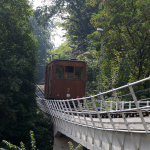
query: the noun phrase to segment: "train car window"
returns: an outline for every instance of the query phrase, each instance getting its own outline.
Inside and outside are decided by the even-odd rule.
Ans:
[[[56,78],[60,79],[64,79],[64,66],[56,66]]]
[[[74,67],[72,66],[66,66],[65,69],[65,77],[68,79],[73,79],[74,69]]]
[[[82,80],[83,78],[83,68],[81,67],[75,67],[75,79],[78,80]]]

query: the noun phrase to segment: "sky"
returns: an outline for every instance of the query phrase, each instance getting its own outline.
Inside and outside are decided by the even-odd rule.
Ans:
[[[51,39],[55,46],[55,47],[59,47],[64,41],[65,43],[65,41],[64,37],[62,37],[65,33],[66,32],[61,29],[63,28],[58,27],[55,29],[54,30],[52,33],[52,38]],[[43,0],[30,0],[28,1],[33,1],[33,9],[36,9],[36,7],[44,5],[42,3]],[[48,4],[48,1],[45,3]]]
[[[31,2],[33,1],[33,8],[35,9],[37,7],[42,5],[42,1],[41,3],[42,0],[28,0]]]

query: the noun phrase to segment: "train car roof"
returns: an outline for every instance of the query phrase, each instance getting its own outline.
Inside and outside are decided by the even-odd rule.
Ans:
[[[56,59],[47,64],[48,65],[59,61],[68,62],[74,62],[87,63],[84,61],[80,61],[76,59],[66,60],[58,59]]]

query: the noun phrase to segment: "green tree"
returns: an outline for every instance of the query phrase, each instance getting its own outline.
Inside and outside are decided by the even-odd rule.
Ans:
[[[53,44],[51,40],[51,36],[50,31],[52,30],[48,30],[44,29],[41,25],[38,25],[36,19],[34,17],[30,17],[30,22],[34,29],[34,36],[36,37],[37,41],[38,44],[36,57],[37,57],[36,71],[37,75],[37,82],[39,83],[44,80],[45,75],[45,71],[46,59],[48,55],[48,51],[49,52],[52,50],[53,46]]]
[[[71,150],[80,150],[82,148],[82,144],[79,144],[75,149],[74,147],[72,143],[73,142],[68,142],[69,148]]]
[[[30,146],[29,139],[29,133],[28,131],[36,129],[36,125],[38,125],[37,119],[38,117],[37,111],[37,107],[35,99],[36,70],[36,48],[37,46],[35,38],[34,39],[32,28],[29,22],[29,18],[32,14],[32,10],[29,4],[28,0],[14,0],[16,1],[8,0],[2,0],[0,3],[0,64],[0,123],[1,121],[0,128],[0,141],[4,139],[18,145],[21,137],[27,148],[31,147]]]
[[[1,141],[8,146],[7,147],[11,149],[22,150],[26,150],[26,149],[23,142],[20,142],[20,147],[17,146],[12,144],[9,142],[5,140]],[[31,148],[32,150],[36,150],[36,141],[35,140],[33,131],[30,131],[31,144]],[[4,148],[0,148],[0,150],[6,150]]]
[[[87,35],[92,33],[95,30],[93,26],[90,22],[91,16],[94,11],[96,13],[98,10],[98,5],[94,7],[87,7],[86,5],[86,1],[84,0],[81,1],[77,0],[74,1],[70,0],[54,0],[52,4],[49,6],[46,5],[42,7],[38,7],[34,14],[37,19],[38,23],[44,27],[52,22],[52,17],[57,16],[61,17],[63,19],[63,23],[58,24],[61,26],[67,31],[66,35],[71,46],[71,44],[76,45],[77,49],[75,50],[79,53],[75,55],[77,55],[83,52],[87,51],[88,42],[87,39]],[[65,15],[63,14],[67,14],[67,16]]]
[[[60,55],[60,59],[65,59],[63,60],[72,59],[72,49],[73,48],[69,47],[69,45],[67,41],[62,44],[61,45],[61,46],[54,48],[51,52],[51,54],[55,55],[54,58],[54,59],[58,59],[58,55],[56,56],[55,54],[59,54]]]
[[[28,6],[28,1],[19,1],[15,2],[11,1],[0,1],[0,11],[1,15],[0,20],[1,24],[0,25],[0,31],[1,35],[0,40],[0,73],[1,71],[0,86],[2,87],[0,90],[0,104],[1,134],[1,140],[3,134],[4,138],[16,135],[18,140],[21,135],[22,130],[32,126],[30,120],[34,112],[32,108],[36,107],[35,102],[35,97],[34,93],[35,89],[34,85],[35,83],[35,53],[36,45],[31,33],[31,27],[28,21],[28,18],[31,14],[31,9],[29,5]],[[23,128],[16,134],[16,120],[18,123],[20,128]],[[25,127],[24,120],[25,118],[28,125],[29,122],[29,127]],[[30,107],[27,107],[30,99]],[[11,129],[11,134],[10,132]]]
[[[73,0],[75,1],[69,0],[54,0],[52,5],[51,6],[47,6],[45,7],[54,8],[50,11],[45,11],[48,12],[53,15],[51,16],[57,15],[62,18],[63,22],[64,23],[59,23],[59,26],[63,27],[66,31],[66,35],[65,36],[67,39],[68,47],[69,45],[73,45],[75,46],[74,50],[75,56],[78,60],[85,60],[87,63],[88,74],[87,75],[87,90],[85,91],[89,91],[87,94],[91,93],[92,95],[93,93],[92,91],[97,87],[95,87],[97,75],[96,76],[97,72],[98,66],[97,68],[98,61],[96,61],[95,54],[93,50],[92,45],[88,47],[90,42],[87,38],[87,34],[88,35],[95,31],[94,27],[90,22],[91,17],[92,13],[97,13],[98,11],[98,5],[93,6],[95,7],[87,6],[86,4],[86,0],[78,1],[80,0]],[[91,87],[90,82],[92,82],[92,86]],[[95,72],[92,74],[93,70]],[[42,11],[41,15],[44,12]],[[51,11],[53,10],[55,10],[56,11]],[[63,15],[66,14],[68,15]],[[61,50],[62,46],[60,49]],[[70,58],[69,56],[68,59]],[[96,89],[95,92],[97,91]]]
[[[110,0],[106,1],[96,0],[87,0],[89,6],[94,6],[99,4],[99,12],[92,15],[91,22],[96,29],[100,27],[104,29],[104,44],[103,67],[103,89],[107,89],[116,86],[120,86],[125,84],[148,76],[150,72],[149,66],[150,62],[148,58],[150,57],[149,45],[150,37],[149,28],[150,18],[148,6],[150,4],[148,0],[141,1],[139,0]],[[89,36],[89,38],[96,39],[100,37],[98,34],[94,33]]]
[[[64,28],[67,32],[67,34],[66,35],[71,44],[76,45],[76,47],[75,51],[77,52],[76,55],[77,56],[82,53],[86,52],[87,51],[87,47],[89,43],[89,42],[87,39],[87,35],[91,34],[94,30],[95,30],[93,26],[90,22],[91,17],[92,13],[99,11],[97,6],[93,7],[88,7],[86,6],[86,2],[85,0],[79,1],[80,0],[70,1],[66,0],[67,5],[68,6],[63,9],[68,13],[68,16],[64,17],[62,16],[63,20],[64,18],[64,23],[62,24]]]

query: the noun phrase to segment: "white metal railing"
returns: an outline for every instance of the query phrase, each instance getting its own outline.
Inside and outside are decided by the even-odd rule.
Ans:
[[[133,101],[120,101],[121,109],[121,110],[132,109],[133,107],[137,107],[135,105],[135,102]],[[105,101],[105,102],[107,106],[109,111],[116,110],[116,111],[119,110],[118,103],[115,101]],[[137,102],[137,103],[139,107],[149,106],[150,104],[150,98],[146,98],[145,100],[141,100]],[[94,102],[98,104],[96,105],[99,106],[97,105],[103,102],[101,100],[97,100]],[[101,109],[103,111],[105,111],[105,107],[103,105]],[[100,109],[100,107],[96,107],[98,108],[96,109]],[[89,107],[92,109],[93,109],[93,107]],[[92,101],[91,104],[92,106]]]
[[[133,83],[129,83],[126,85],[92,96],[74,99],[62,100],[49,100],[42,98],[37,98],[37,103],[40,109],[46,113],[50,114],[53,118],[57,118],[71,123],[80,125],[99,129],[104,130],[120,131],[127,132],[135,132],[150,133],[150,121],[149,117],[150,107],[150,86],[146,89],[139,89],[145,85],[150,85],[150,77],[143,79]]]

